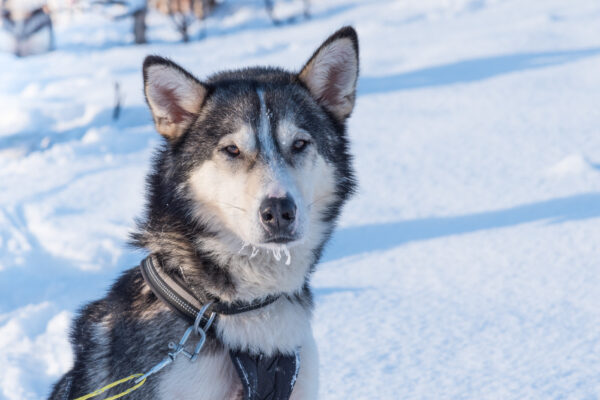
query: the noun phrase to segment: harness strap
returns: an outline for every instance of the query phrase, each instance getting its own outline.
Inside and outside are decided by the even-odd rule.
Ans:
[[[300,365],[300,359],[298,350],[292,355],[279,354],[269,357],[267,357],[261,354],[257,355],[252,355],[246,352],[235,351],[231,350],[230,355],[237,372],[242,382],[244,390],[244,395],[243,400],[286,400],[290,398],[298,373]]]

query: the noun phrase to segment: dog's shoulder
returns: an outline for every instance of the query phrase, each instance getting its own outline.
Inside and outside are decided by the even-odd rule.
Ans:
[[[78,340],[89,334],[89,328],[95,324],[102,323],[111,314],[118,314],[123,315],[131,305],[131,299],[140,296],[140,293],[143,289],[143,279],[137,266],[123,272],[120,277],[116,280],[104,297],[86,304],[78,311],[73,324],[71,332],[72,340]]]
[[[147,370],[165,356],[168,342],[177,340],[186,327],[186,323],[169,310],[152,292],[145,283],[138,267],[123,272],[103,298],[89,303],[78,311],[71,329],[71,339],[74,356],[74,366],[55,387],[50,399],[63,398],[61,394],[69,392],[71,396],[83,395],[122,377]],[[153,385],[149,385],[140,392],[141,398],[152,398]]]

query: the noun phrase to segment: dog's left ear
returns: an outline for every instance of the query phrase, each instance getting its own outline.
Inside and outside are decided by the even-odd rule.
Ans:
[[[329,37],[312,56],[299,74],[299,78],[307,87],[320,104],[329,111],[340,121],[344,121],[351,113],[354,106],[359,63],[358,54],[358,38],[355,30],[348,26],[339,30]]]
[[[164,58],[156,56],[147,56],[143,65],[144,89],[147,101],[153,115],[157,131],[171,142],[179,138],[196,119],[208,91],[201,82],[178,65]]]

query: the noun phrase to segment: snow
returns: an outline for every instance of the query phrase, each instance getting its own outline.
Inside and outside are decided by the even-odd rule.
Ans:
[[[44,399],[51,385],[73,362],[66,336],[72,315],[83,303],[99,298],[122,270],[136,265],[142,255],[126,247],[127,234],[143,204],[144,179],[153,149],[159,141],[143,99],[140,68],[145,54],[169,56],[201,77],[221,69],[262,64],[299,68],[327,35],[344,24],[354,24],[361,39],[361,74],[356,108],[349,125],[361,190],[347,205],[338,229],[313,279],[316,295],[314,326],[320,353],[320,396],[325,399],[591,399],[600,397],[600,186],[600,4],[596,0],[560,1],[475,0],[331,1],[313,3],[311,20],[273,28],[259,1],[228,2],[206,23],[207,38],[184,45],[162,15],[150,14],[149,45],[133,46],[129,23],[86,14],[61,14],[56,23],[57,52],[21,59],[0,53],[0,283],[0,399]],[[115,82],[119,82],[123,99],[120,120],[112,121]]]

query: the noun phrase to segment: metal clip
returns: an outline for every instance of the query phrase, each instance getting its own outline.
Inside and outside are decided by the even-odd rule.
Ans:
[[[203,328],[199,326],[204,314],[213,302],[209,302],[201,308],[196,317],[194,324],[188,327],[181,338],[178,344],[171,342],[167,345],[171,351],[167,356],[146,373],[135,380],[136,384],[147,378],[149,376],[156,373],[174,361],[181,352],[183,354],[193,363],[197,358],[206,340],[206,332],[212,324],[215,318],[216,314],[212,312]],[[191,353],[185,349],[185,345],[189,338],[192,332],[195,332],[200,337],[194,349],[193,353]]]
[[[209,308],[212,304],[212,302],[209,302],[202,307],[199,311],[197,315],[193,326],[196,333],[200,338],[194,350],[194,353],[189,357],[191,362],[194,362],[197,358],[206,340],[206,333],[212,324],[216,316],[214,312],[211,313],[204,327],[200,328],[200,323],[205,313]],[[188,356],[188,354],[185,355]]]
[[[169,342],[168,348],[174,351],[167,353],[174,360],[180,353],[189,354],[185,349],[185,345],[194,328],[193,326],[189,326],[186,330],[184,334],[177,345],[173,342]]]
[[[201,308],[196,317],[194,324],[189,327],[188,328],[180,340],[179,344],[175,345],[173,342],[169,343],[169,348],[173,351],[168,355],[174,359],[174,358],[181,353],[185,355],[192,362],[196,360],[206,340],[206,332],[212,324],[215,318],[215,313],[213,312],[210,316],[204,327],[200,328],[200,323],[205,313],[212,303],[210,302]],[[185,349],[185,345],[192,332],[194,332],[200,337],[194,349],[193,353],[191,353]]]

